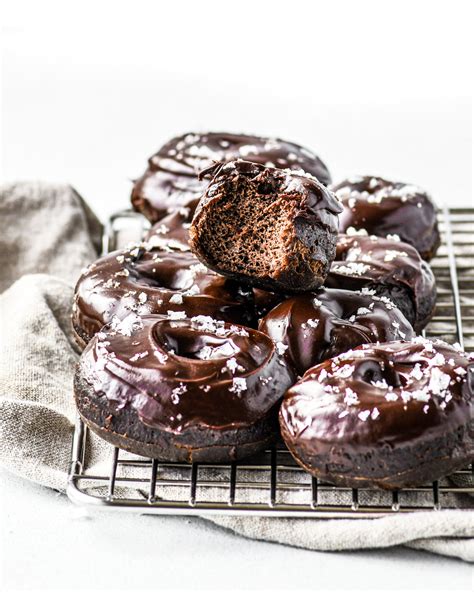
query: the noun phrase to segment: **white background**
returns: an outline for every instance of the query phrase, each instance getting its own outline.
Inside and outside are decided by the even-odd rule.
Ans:
[[[5,2],[2,6],[2,65],[1,176],[3,180],[34,179],[71,182],[102,217],[128,204],[131,180],[144,170],[147,157],[171,136],[188,131],[220,130],[277,135],[316,150],[327,163],[335,180],[354,173],[372,173],[419,184],[428,189],[439,203],[472,207],[472,25],[468,1],[327,2],[245,0],[229,1],[42,2]],[[223,589],[284,588],[445,589],[469,589],[469,567],[460,562],[407,551],[326,555],[244,540],[198,522],[169,518],[111,517],[80,518],[63,498],[2,474],[4,569],[5,585],[24,589],[67,588],[131,589],[186,587]]]
[[[472,81],[470,54],[471,24],[466,2],[422,2],[414,0],[391,2],[290,1],[242,0],[232,2],[174,1],[162,2],[12,2],[6,5],[3,86],[3,176],[6,180],[37,178],[72,182],[103,218],[114,208],[127,206],[132,180],[144,170],[147,157],[169,138],[184,131],[213,129],[276,135],[301,143],[318,152],[327,163],[336,180],[354,173],[375,173],[425,186],[438,201],[465,206],[472,200],[471,170],[472,142],[470,85]]]

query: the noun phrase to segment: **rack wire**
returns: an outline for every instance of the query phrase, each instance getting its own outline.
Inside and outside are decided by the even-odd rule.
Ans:
[[[449,478],[418,487],[389,492],[366,488],[354,489],[334,486],[311,477],[298,466],[282,442],[253,458],[227,464],[185,463],[168,463],[136,456],[107,444],[92,433],[78,416],[74,432],[67,494],[72,501],[82,505],[111,510],[158,514],[202,515],[213,513],[233,515],[260,515],[285,517],[352,518],[380,517],[400,512],[474,508],[474,485],[474,465],[458,471]],[[442,244],[435,259],[431,263],[437,281],[438,297],[436,314],[424,333],[428,337],[437,337],[451,343],[457,342],[468,351],[474,351],[474,209],[449,209],[445,207],[439,214],[439,225],[442,237]],[[104,253],[119,247],[134,238],[139,240],[148,224],[141,215],[127,210],[114,214],[105,228],[103,243]],[[106,462],[93,459],[108,457]]]

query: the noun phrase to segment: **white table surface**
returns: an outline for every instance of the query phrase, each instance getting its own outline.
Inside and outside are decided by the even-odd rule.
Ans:
[[[472,566],[463,562],[418,551],[396,548],[387,550],[328,553],[315,552],[241,538],[200,519],[132,515],[128,514],[117,516],[107,513],[89,514],[68,502],[65,496],[29,483],[0,471],[2,513],[1,536],[2,544],[3,590],[174,590],[317,590],[362,589],[367,591],[396,590],[470,590],[472,583]]]
[[[366,172],[414,182],[430,190],[439,203],[446,202],[453,206],[472,206],[472,155],[471,102],[466,84],[469,61],[467,19],[457,10],[456,34],[445,11],[421,2],[409,4],[409,15],[399,4],[389,23],[378,10],[379,3],[308,3],[292,0],[290,12],[283,2],[242,2],[226,11],[217,2],[161,3],[82,2],[74,14],[70,3],[10,3],[3,29],[2,142],[2,180],[35,179],[71,182],[104,220],[114,209],[127,207],[131,179],[142,172],[147,157],[172,135],[193,130],[228,130],[281,136],[315,149],[329,165],[335,179]],[[0,471],[1,589],[107,590],[112,589],[261,589],[470,590],[472,567],[459,561],[403,549],[332,554],[312,552],[240,538],[198,519],[101,514],[85,515],[62,496]],[[411,43],[392,43],[402,30],[404,38],[416,37],[420,51],[415,55]],[[428,5],[431,28],[424,26]]]

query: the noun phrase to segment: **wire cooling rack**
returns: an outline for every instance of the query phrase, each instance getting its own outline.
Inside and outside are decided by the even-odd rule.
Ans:
[[[458,508],[474,508],[474,499],[465,494],[474,494],[474,464],[446,479],[418,487],[389,492],[365,488],[353,489],[334,486],[311,477],[297,465],[283,444],[277,445],[253,458],[228,464],[212,465],[204,463],[182,464],[160,462],[131,454],[107,444],[90,431],[78,416],[73,438],[71,464],[67,492],[70,499],[78,504],[106,509],[137,511],[141,513],[206,515],[210,513],[323,518],[357,518],[383,516],[395,513]],[[437,280],[438,296],[436,315],[425,331],[426,337],[437,337],[451,343],[457,342],[467,350],[474,350],[474,209],[444,209],[438,214],[443,243],[431,264]],[[103,251],[108,252],[142,236],[148,224],[141,215],[127,210],[112,216],[104,232]]]

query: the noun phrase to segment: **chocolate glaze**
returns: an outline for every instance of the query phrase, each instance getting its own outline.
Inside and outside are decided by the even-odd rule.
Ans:
[[[157,248],[168,250],[181,251],[190,251],[189,240],[189,229],[192,218],[194,212],[194,208],[182,208],[169,214],[153,225],[145,236],[145,241]]]
[[[466,354],[439,340],[431,341],[418,337],[410,341],[398,341],[377,345],[364,345],[308,370],[304,377],[287,392],[280,413],[280,423],[284,440],[297,461],[312,474],[328,481],[353,487],[370,484],[386,488],[394,488],[418,484],[436,479],[468,464],[474,456],[473,396],[474,390],[474,364]]]
[[[113,404],[114,412],[125,413],[132,407],[141,422],[149,427],[178,435],[184,439],[187,429],[198,428],[213,431],[225,431],[255,424],[269,413],[276,413],[275,405],[293,381],[291,373],[282,362],[270,339],[258,331],[214,320],[209,317],[197,316],[192,319],[174,320],[158,315],[139,316],[132,313],[130,317],[106,327],[92,339],[81,357],[80,370],[96,396],[103,397]],[[200,447],[211,444],[212,436],[202,431]]]
[[[296,144],[282,140],[240,134],[220,133],[190,133],[174,138],[168,142],[154,155],[149,159],[147,171],[135,182],[131,198],[134,208],[144,213],[150,221],[155,222],[172,210],[188,205],[201,196],[207,185],[207,181],[198,179],[199,172],[211,165],[213,161],[225,161],[240,158],[263,165],[304,171],[313,174],[325,185],[332,181],[327,167],[315,154]]]
[[[418,187],[399,182],[394,182],[378,177],[365,176],[347,179],[338,184],[333,184],[331,188],[341,200],[344,206],[344,210],[340,217],[340,232],[345,233],[350,228],[367,230],[368,233],[383,237],[390,235],[397,235],[400,239],[416,248],[424,260],[430,260],[435,254],[440,242],[440,237],[437,224],[437,215],[436,208],[431,198],[425,191]]]
[[[434,275],[427,263],[423,261],[415,248],[408,244],[398,241],[360,234],[350,235],[339,235],[336,252],[336,256],[325,284],[328,287],[355,290],[366,288],[373,290],[378,294],[389,296],[418,332],[425,327],[433,315],[436,301],[436,287]]]
[[[324,288],[315,292],[296,296],[285,300],[271,311],[260,321],[259,330],[269,335],[284,353],[286,361],[301,375],[314,365],[364,343],[389,341],[414,336],[413,329],[403,315],[387,297],[380,297],[369,292],[362,292]]]
[[[121,320],[131,312],[141,314],[165,314],[169,311],[190,317],[200,314],[209,315],[217,319],[251,325],[255,324],[253,298],[251,291],[244,290],[238,284],[207,269],[188,251],[165,251],[162,243],[158,249],[152,247],[149,242],[127,249],[113,252],[99,259],[87,268],[76,285],[73,309],[73,325],[81,345],[88,341],[102,326],[116,317]]]
[[[335,247],[338,224],[338,215],[342,209],[336,197],[315,178],[308,174],[300,175],[288,170],[280,170],[241,160],[216,164],[202,172],[202,176],[212,176],[211,181],[196,209],[190,229],[190,246],[197,257],[209,267],[227,276],[265,290],[288,292],[299,292],[314,289],[323,283],[335,254]],[[286,212],[283,207],[291,203],[291,212],[286,214],[288,218],[284,233],[279,239],[285,255],[283,264],[274,266],[271,273],[258,275],[226,269],[214,259],[208,248],[209,236],[206,229],[206,218],[209,214],[224,215],[236,194],[237,186],[241,192],[252,188],[262,197],[266,198],[269,207]],[[228,236],[222,236],[222,242],[230,253],[234,246],[243,241],[249,242],[247,257],[252,258],[251,243],[259,233],[258,222],[251,233],[234,228],[229,223]]]
[[[169,214],[151,227],[151,228],[145,236],[145,241],[159,248],[170,250],[189,251],[189,230],[190,224],[194,210],[189,208],[183,208]],[[257,288],[253,290],[254,295],[255,309],[257,319],[261,318],[271,310],[275,306],[286,297],[282,294],[275,293],[262,290]]]
[[[285,300],[288,296],[284,294],[275,292],[270,292],[257,288],[253,289],[255,305],[256,312],[256,316],[259,320],[265,316],[271,310],[281,302]]]

